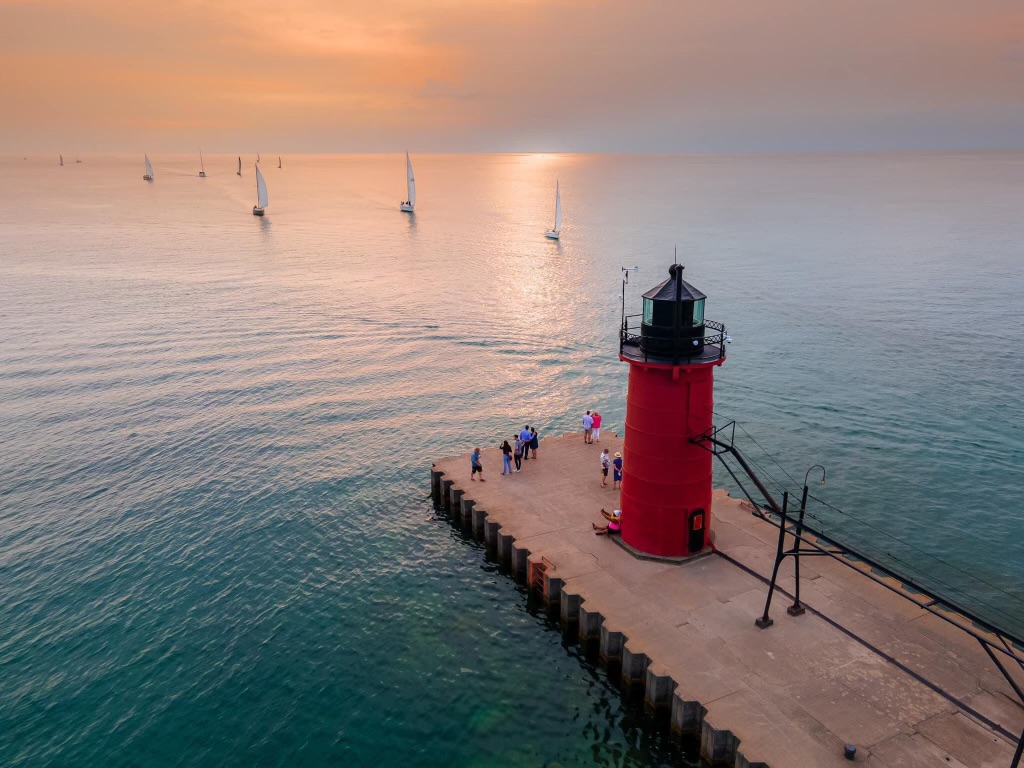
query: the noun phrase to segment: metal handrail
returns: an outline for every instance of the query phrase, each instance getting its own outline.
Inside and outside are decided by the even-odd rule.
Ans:
[[[624,354],[624,347],[631,346],[639,348],[646,363],[649,359],[661,362],[666,359],[672,359],[659,354],[649,355],[644,342],[645,338],[642,333],[642,315],[635,314],[624,317],[622,327],[620,331],[620,354]],[[703,324],[705,331],[709,329],[719,333],[692,338],[700,338],[705,347],[718,348],[718,359],[723,359],[725,355],[724,345],[728,336],[724,324],[706,319]],[[675,358],[677,365],[696,360],[708,361],[707,355],[688,357],[681,356]]]
[[[907,575],[810,525],[805,520],[808,486],[804,486],[801,504],[794,520],[788,508],[789,491],[785,491],[781,507],[747,463],[735,444],[735,421],[714,428],[692,439],[693,443],[702,446],[720,460],[752,507],[756,516],[780,530],[775,562],[763,614],[755,622],[759,628],[768,628],[774,623],[769,616],[772,595],[776,588],[780,564],[785,557],[794,557],[796,565],[795,603],[787,611],[794,616],[804,612],[799,597],[799,558],[810,556],[826,557],[842,564],[976,640],[1024,705],[1024,693],[1004,663],[1009,659],[1024,669],[1024,639]],[[1024,732],[1018,736],[958,701],[958,705],[1009,738],[1017,738],[1017,746],[1009,768],[1019,768],[1024,757]],[[726,460],[727,454],[735,459],[743,472],[754,483],[767,503],[763,506],[752,497]],[[794,548],[785,551],[784,540],[787,535],[794,539]],[[953,700],[934,684],[920,678],[934,690]],[[858,567],[858,562],[865,563],[867,568]]]

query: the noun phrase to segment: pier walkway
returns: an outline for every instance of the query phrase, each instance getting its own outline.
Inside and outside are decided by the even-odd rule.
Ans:
[[[720,490],[714,494],[712,527],[718,552],[679,565],[635,558],[611,538],[594,535],[591,523],[603,523],[599,509],[617,509],[619,492],[600,487],[599,454],[602,448],[621,450],[621,439],[605,432],[601,444],[585,445],[579,434],[542,440],[538,459],[525,462],[522,473],[501,477],[501,454],[496,448],[483,451],[486,482],[471,482],[469,454],[434,463],[434,487],[453,502],[452,511],[492,546],[516,577],[536,584],[584,639],[600,644],[602,662],[620,669],[624,681],[642,685],[648,705],[670,709],[674,729],[700,734],[702,755],[714,764],[778,768],[826,768],[852,765],[843,756],[843,744],[857,745],[856,764],[878,768],[1008,768],[1017,744],[999,730],[1019,735],[1024,727],[1024,713],[1013,692],[974,639],[828,557],[801,562],[804,616],[788,616],[786,596],[777,592],[772,610],[773,626],[764,630],[754,627],[768,592],[764,577],[770,576],[779,531]],[[783,564],[779,586],[792,589],[792,562]]]

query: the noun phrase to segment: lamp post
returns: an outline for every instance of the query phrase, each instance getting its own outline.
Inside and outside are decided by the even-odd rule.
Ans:
[[[809,493],[808,483],[811,472],[818,468],[822,471],[821,485],[824,486],[826,482],[826,471],[824,465],[816,464],[809,468],[805,474],[802,496],[795,536],[795,541],[793,550],[794,558],[794,574],[795,578],[794,601],[793,605],[787,608],[787,613],[792,616],[798,616],[805,613],[805,609],[800,600],[800,546],[807,501]]]

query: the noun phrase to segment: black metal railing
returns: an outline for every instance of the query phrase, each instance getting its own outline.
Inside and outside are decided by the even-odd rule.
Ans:
[[[778,585],[780,565],[786,557],[794,559],[794,603],[786,611],[792,616],[799,616],[808,609],[800,600],[800,558],[810,556],[826,557],[842,564],[977,641],[1017,696],[1019,704],[1024,705],[1024,692],[1010,669],[1024,670],[1024,638],[948,596],[866,553],[863,548],[852,546],[807,521],[808,485],[804,484],[799,509],[789,509],[789,490],[784,491],[781,504],[775,499],[735,445],[736,422],[731,421],[694,438],[692,442],[705,448],[720,460],[750,505],[754,515],[780,529],[775,560],[763,613],[754,623],[764,630],[774,624],[769,613],[775,590],[785,593]],[[995,731],[1018,743],[1009,768],[1019,768],[1024,757],[1024,733],[1019,734],[992,720],[932,682],[891,658],[902,669]],[[759,502],[746,488],[729,460],[734,459],[740,472],[752,482],[764,500]],[[817,614],[844,631],[848,631],[831,618]],[[719,551],[721,556],[746,569],[743,564]],[[792,546],[787,550],[785,546],[787,536],[792,538]]]
[[[642,314],[625,316],[620,333],[620,354],[625,357],[646,362],[671,363],[675,364],[702,363],[726,357],[724,346],[728,336],[724,324],[708,320],[704,321],[704,335],[681,337],[677,342],[683,342],[695,339],[702,342],[702,351],[693,355],[666,355],[663,350],[652,346],[649,341],[664,346],[665,339],[651,339],[642,334]],[[716,332],[708,336],[708,331]]]

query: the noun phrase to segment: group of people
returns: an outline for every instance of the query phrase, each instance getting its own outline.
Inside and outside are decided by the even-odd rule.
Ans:
[[[528,460],[532,451],[534,460],[538,459],[539,437],[536,429],[526,425],[519,433],[515,435],[512,442],[505,440],[499,446],[502,453],[503,467],[502,476],[520,472],[522,468],[522,462]],[[479,481],[484,481],[481,457],[482,450],[478,447],[473,450],[471,457],[471,480],[476,480],[479,474]]]
[[[591,444],[595,442],[600,442],[600,431],[602,420],[600,412],[587,410],[583,418],[583,437],[585,444]]]
[[[505,439],[500,446],[503,458],[503,475],[521,472],[523,461],[529,460],[531,451],[533,452],[535,461],[537,459],[539,444],[539,438],[535,429],[527,425],[515,437],[512,443]]]
[[[613,458],[610,454],[609,449],[605,448],[600,456],[601,476],[602,474],[601,487],[607,487],[607,482],[609,470],[612,470],[613,478],[613,490],[621,490],[623,460],[620,452],[616,451]]]
[[[539,437],[536,429],[527,425],[511,440],[503,440],[499,447],[502,453],[503,476],[521,472],[523,462],[529,460],[531,451],[536,461],[539,447]],[[608,473],[612,474],[613,490],[621,490],[623,471],[623,455],[617,451],[612,455],[607,447],[600,453],[601,487],[607,487]],[[602,419],[600,412],[587,410],[583,418],[584,444],[600,443],[600,431]],[[621,510],[617,509],[610,513],[602,508],[601,513],[608,523],[602,526],[592,524],[596,535],[612,535],[621,533]],[[484,482],[481,448],[477,447],[471,452],[471,480]]]

